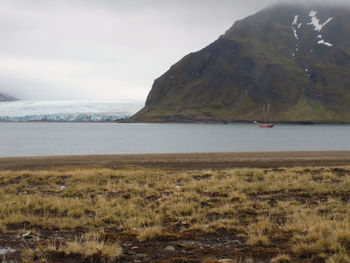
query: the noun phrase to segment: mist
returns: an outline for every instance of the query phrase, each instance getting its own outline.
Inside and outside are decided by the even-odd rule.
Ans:
[[[235,21],[255,13],[263,8],[281,1],[267,0],[237,1],[231,0],[194,0],[190,1],[182,0],[177,1],[163,0],[74,0],[0,0],[0,32],[3,37],[0,43],[0,91],[22,99],[39,100],[87,99],[145,100],[154,80],[161,75],[173,64],[187,54],[198,50],[212,42],[227,30]],[[323,3],[347,3],[347,1],[316,1]]]

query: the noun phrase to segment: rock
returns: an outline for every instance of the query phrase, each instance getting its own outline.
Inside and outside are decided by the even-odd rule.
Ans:
[[[177,242],[176,245],[180,247],[188,247],[188,244],[183,242]]]
[[[244,263],[254,263],[254,260],[251,258],[246,258],[244,261]]]
[[[175,247],[173,246],[168,246],[163,250],[170,251],[175,251]]]
[[[136,256],[136,259],[143,259],[147,258],[147,254],[141,253],[137,253],[139,254],[136,254],[135,258]]]
[[[133,250],[138,249],[140,247],[134,246],[130,249]]]
[[[28,236],[30,236],[30,232],[26,232],[28,233],[25,233],[22,235],[24,238]]]
[[[33,235],[29,232],[26,233],[21,236],[25,239],[37,239],[39,238]]]
[[[123,246],[125,247],[129,247],[133,245],[132,243],[124,243]]]

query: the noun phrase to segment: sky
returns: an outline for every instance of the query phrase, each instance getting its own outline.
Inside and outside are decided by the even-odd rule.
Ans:
[[[275,0],[123,0],[0,0],[0,92],[15,96],[20,99],[33,100],[133,100],[144,101],[152,86],[153,81],[164,73],[175,63],[187,54],[201,49],[215,40],[233,25],[234,21],[244,18],[278,1]]]

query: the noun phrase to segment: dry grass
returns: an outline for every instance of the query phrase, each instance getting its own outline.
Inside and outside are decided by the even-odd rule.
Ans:
[[[272,230],[273,226],[272,221],[271,223],[270,218],[264,216],[262,217],[257,217],[257,222],[251,223],[248,227],[248,238],[247,243],[250,245],[257,245],[266,246],[270,244],[269,238],[268,235],[271,230]]]
[[[140,229],[137,236],[138,240],[143,242],[144,241],[150,241],[158,238],[162,236],[162,231],[163,231],[161,226],[154,226],[152,227],[147,227]]]
[[[258,248],[260,255],[264,249],[270,251],[267,260],[273,262],[301,262],[306,258],[323,258],[328,262],[349,262],[350,246],[350,168],[317,168],[205,170],[176,171],[159,169],[87,169],[81,168],[41,171],[0,171],[0,232],[7,233],[8,229],[16,228],[19,235],[29,232],[34,235],[40,235],[42,231],[65,231],[71,233],[70,238],[57,244],[56,238],[48,237],[46,246],[41,250],[43,257],[49,253],[78,254],[85,259],[99,255],[106,261],[112,261],[122,253],[119,243],[125,242],[125,238],[120,238],[123,233],[129,233],[141,243],[151,242],[169,236],[180,238],[187,233],[192,232],[199,236],[222,233],[240,241],[250,249]],[[22,251],[23,260],[29,262],[35,258],[30,248]],[[91,235],[97,231],[103,233]]]
[[[327,260],[327,263],[350,263],[350,257],[345,253],[338,253],[340,254],[336,254],[331,257]]]
[[[26,248],[24,249],[23,249],[21,253],[22,259],[23,262],[25,263],[29,263],[34,262],[34,259],[36,255],[35,251],[31,249],[27,248]]]
[[[288,263],[292,262],[290,256],[285,254],[281,254],[277,256],[270,260],[272,261],[269,262],[274,263]]]
[[[78,254],[81,258],[86,260],[96,258],[100,259],[101,262],[113,262],[122,254],[122,249],[119,243],[108,243],[103,240],[102,236],[96,233],[87,233],[79,238],[75,238],[75,240],[65,242],[58,245],[54,243],[50,242],[44,247],[43,247],[41,252],[44,257],[49,258],[51,254],[63,253],[68,256],[72,255],[77,256]]]

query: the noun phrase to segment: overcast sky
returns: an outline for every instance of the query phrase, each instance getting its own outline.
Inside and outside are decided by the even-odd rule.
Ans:
[[[215,40],[222,34],[237,20],[245,17],[277,1],[274,0],[116,0],[0,0],[0,92],[4,92],[22,99],[42,100],[87,99],[145,100],[155,78],[159,77],[173,64],[190,52],[197,51]]]

